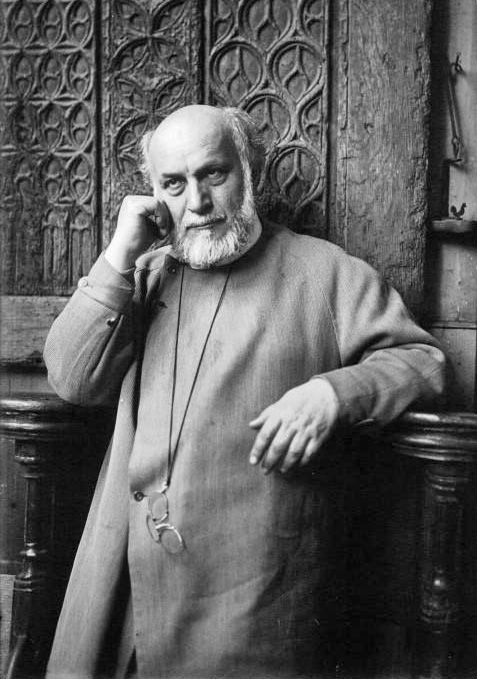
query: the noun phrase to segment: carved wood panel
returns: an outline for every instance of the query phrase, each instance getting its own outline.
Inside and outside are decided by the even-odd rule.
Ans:
[[[78,0],[64,1],[6,0],[1,4],[2,80],[0,85],[2,142],[2,162],[1,179],[3,200],[1,242],[4,263],[2,281],[3,291],[21,294],[48,292],[63,292],[89,268],[95,255],[98,230],[96,189],[97,179],[97,141],[94,75],[95,32],[94,27],[94,3]]]
[[[213,103],[238,106],[250,112],[266,135],[269,149],[260,188],[262,210],[278,221],[287,223],[297,229],[323,235],[326,231],[326,182],[327,140],[328,54],[329,0],[241,0],[211,0],[208,4],[206,72],[206,98]]]

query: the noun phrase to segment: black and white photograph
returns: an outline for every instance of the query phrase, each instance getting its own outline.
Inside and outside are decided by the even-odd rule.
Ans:
[[[476,679],[477,667],[477,0],[0,0],[0,186],[0,679]]]

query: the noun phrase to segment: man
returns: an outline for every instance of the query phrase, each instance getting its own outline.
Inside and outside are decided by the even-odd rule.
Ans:
[[[62,397],[81,404],[118,403],[115,432],[100,477],[69,585],[49,666],[49,677],[121,676],[135,670],[139,677],[186,679],[221,677],[320,677],[320,633],[330,618],[331,528],[344,451],[326,441],[335,430],[364,421],[389,422],[415,400],[434,396],[442,390],[443,356],[431,337],[412,322],[396,292],[387,288],[370,267],[331,244],[260,223],[254,206],[252,182],[264,153],[252,122],[242,111],[190,105],[173,113],[143,140],[144,164],[153,184],[153,196],[129,196],[123,201],[114,238],[51,329],[45,352],[51,383]],[[159,233],[170,233],[170,247],[151,249]]]

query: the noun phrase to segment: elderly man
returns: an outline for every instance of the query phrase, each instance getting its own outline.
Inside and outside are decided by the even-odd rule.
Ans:
[[[49,665],[49,677],[123,676],[134,671],[142,678],[195,679],[201,677],[321,677],[320,629],[325,629],[330,613],[329,605],[331,524],[344,451],[336,445],[338,429],[364,421],[389,422],[415,400],[434,396],[442,390],[443,356],[431,337],[412,322],[397,293],[386,287],[370,267],[329,243],[261,223],[255,209],[252,185],[264,153],[252,121],[239,110],[190,105],[173,113],[143,140],[144,164],[153,185],[153,196],[128,196],[123,201],[113,239],[51,329],[45,352],[51,383],[63,398],[82,405],[117,403],[116,424],[71,577]],[[160,234],[170,233],[168,247],[152,247]]]

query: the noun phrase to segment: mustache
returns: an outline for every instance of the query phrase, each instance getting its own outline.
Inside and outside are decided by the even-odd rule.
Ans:
[[[181,228],[185,230],[192,228],[207,226],[212,226],[217,223],[224,221],[226,219],[225,215],[219,214],[214,215],[210,215],[202,217],[199,217],[195,219],[186,221],[181,223]]]

